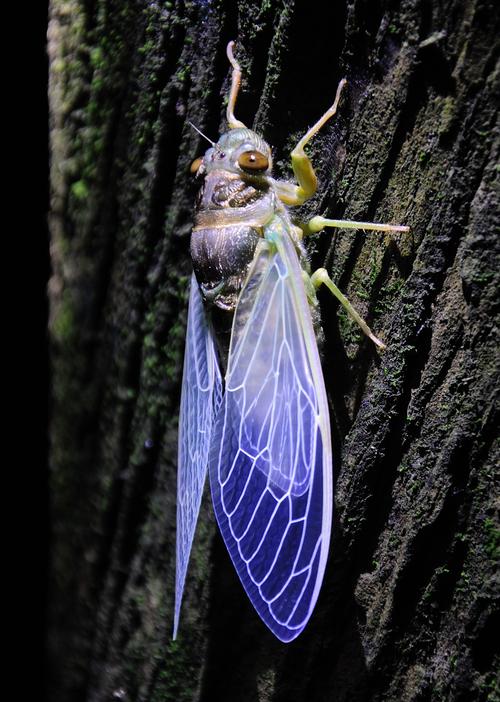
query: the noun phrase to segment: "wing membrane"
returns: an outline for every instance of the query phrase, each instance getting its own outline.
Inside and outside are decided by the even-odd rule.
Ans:
[[[221,377],[212,332],[207,322],[196,278],[193,273],[191,281],[179,424],[179,440],[177,500],[176,593],[175,599],[174,630],[173,638],[176,638],[183,589],[206,476],[209,449],[213,431],[214,417],[221,400],[222,388]]]
[[[224,539],[240,578],[256,610],[275,635],[283,641],[291,641],[302,631],[310,616],[318,595],[326,563],[332,516],[332,461],[327,400],[313,328],[297,255],[285,229],[278,221],[269,232],[273,245],[261,244],[235,314],[224,397],[216,421],[209,463],[210,479],[215,512]]]

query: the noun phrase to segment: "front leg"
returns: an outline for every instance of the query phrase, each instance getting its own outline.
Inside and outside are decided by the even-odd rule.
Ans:
[[[310,160],[304,151],[304,147],[326,122],[336,113],[342,90],[346,84],[346,80],[342,79],[339,84],[334,103],[307,133],[302,138],[292,152],[291,157],[293,171],[299,184],[295,185],[284,181],[274,181],[278,196],[283,203],[293,206],[302,204],[314,195],[317,189],[317,178]]]

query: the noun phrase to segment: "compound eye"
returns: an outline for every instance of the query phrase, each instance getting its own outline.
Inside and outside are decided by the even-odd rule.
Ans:
[[[203,158],[199,157],[193,161],[190,167],[190,173],[195,174],[199,169],[203,161]]]
[[[252,171],[264,171],[268,169],[269,163],[268,157],[258,151],[250,150],[241,154],[238,159],[238,164],[243,170]]]

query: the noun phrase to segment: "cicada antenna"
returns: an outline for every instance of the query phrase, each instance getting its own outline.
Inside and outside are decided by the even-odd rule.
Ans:
[[[206,140],[210,143],[215,150],[217,152],[221,152],[221,149],[218,144],[213,141],[206,136],[202,131],[191,122],[188,120],[186,120],[189,125]]]
[[[226,114],[228,125],[230,129],[239,128],[245,128],[245,125],[234,117],[234,109],[241,82],[241,76],[242,74],[240,66],[234,57],[233,50],[235,42],[234,41],[230,41],[227,46],[227,56],[233,68],[231,87]]]
[[[189,125],[198,133],[205,139],[214,147],[216,146],[215,142],[210,139],[197,127],[190,121],[186,120]]]

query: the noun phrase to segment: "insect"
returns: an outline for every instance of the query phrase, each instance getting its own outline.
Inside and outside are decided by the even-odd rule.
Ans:
[[[322,268],[310,275],[302,236],[330,227],[385,231],[407,231],[409,227],[327,219],[317,216],[299,226],[292,222],[287,206],[301,205],[316,192],[317,179],[304,147],[336,110],[346,81],[340,81],[334,103],[298,143],[290,156],[297,185],[272,178],[272,153],[267,143],[233,116],[242,72],[233,54],[234,41],[229,43],[226,51],[233,70],[227,110],[228,129],[191,168],[202,181],[190,245],[194,271],[191,282],[181,401],[178,465],[176,593],[174,620],[174,639],[177,633],[183,588],[206,475],[208,470],[216,519],[235,568],[251,602],[265,624],[283,643],[295,639],[307,624],[319,594],[328,555],[333,506],[331,433],[328,406],[315,332],[319,323],[315,289],[324,283],[375,344],[384,347]]]

